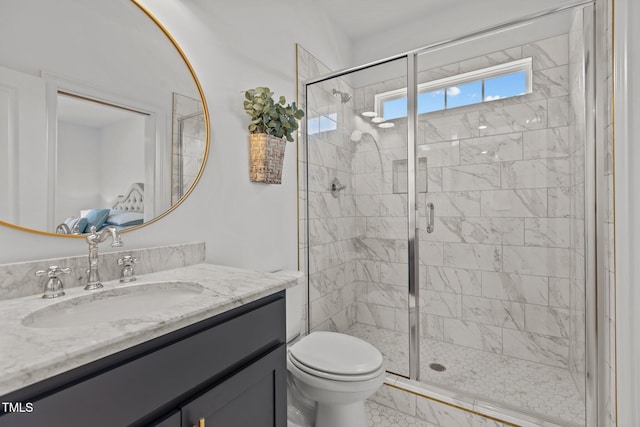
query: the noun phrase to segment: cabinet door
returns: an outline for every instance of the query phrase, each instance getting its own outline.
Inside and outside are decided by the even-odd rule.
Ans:
[[[212,388],[181,408],[183,427],[200,426],[203,418],[205,427],[286,427],[286,345],[282,345]]]

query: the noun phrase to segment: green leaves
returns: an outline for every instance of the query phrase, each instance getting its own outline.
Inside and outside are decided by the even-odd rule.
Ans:
[[[279,96],[277,104],[273,98],[273,92],[267,87],[256,87],[245,92],[245,100],[243,104],[245,111],[252,119],[248,127],[250,133],[265,133],[282,138],[286,138],[289,142],[293,141],[293,134],[298,128],[298,121],[304,117],[304,112],[297,107],[295,102],[287,106],[285,96]]]

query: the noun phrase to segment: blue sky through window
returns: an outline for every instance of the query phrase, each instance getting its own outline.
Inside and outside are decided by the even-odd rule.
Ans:
[[[331,131],[337,129],[337,113],[329,113],[331,114],[320,116],[312,117],[308,118],[307,123],[307,134],[310,135],[316,134],[322,132]]]
[[[447,108],[453,108],[482,102],[482,81],[475,81],[477,82],[472,82],[447,88]]]
[[[436,91],[426,92],[418,94],[418,114],[422,114],[445,109],[444,108],[444,90],[438,90]],[[384,119],[388,120],[405,117],[407,116],[407,97],[404,97],[384,102]]]
[[[488,101],[516,96],[526,93],[526,72],[523,71],[487,79],[484,82],[485,87],[484,100]]]
[[[442,110],[445,108],[445,102],[444,89],[434,91],[421,93],[418,96],[418,114],[422,114]]]
[[[405,117],[407,116],[407,97],[403,97],[397,99],[391,100],[384,103],[384,119],[387,120]]]

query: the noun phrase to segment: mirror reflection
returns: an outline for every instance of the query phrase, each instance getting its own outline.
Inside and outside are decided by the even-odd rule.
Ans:
[[[131,1],[69,0],[4,0],[0,6],[0,38],[11,43],[0,43],[0,201],[0,222],[44,232],[68,234],[81,234],[110,224],[124,230],[149,222],[180,202],[199,176],[207,151],[207,130],[203,102],[194,77],[176,47],[157,25]]]

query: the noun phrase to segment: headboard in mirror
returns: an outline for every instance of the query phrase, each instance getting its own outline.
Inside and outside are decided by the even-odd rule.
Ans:
[[[56,235],[73,236],[73,217],[78,220],[97,211],[109,210],[113,221],[130,220],[121,228],[125,231],[135,230],[168,214],[188,196],[199,180],[208,155],[210,130],[207,106],[198,80],[184,53],[164,26],[136,0],[55,0],[3,0],[0,5],[0,39],[7,41],[0,46],[0,224],[28,231]],[[113,205],[122,194],[128,203],[140,204],[128,218],[113,218],[119,209]]]

